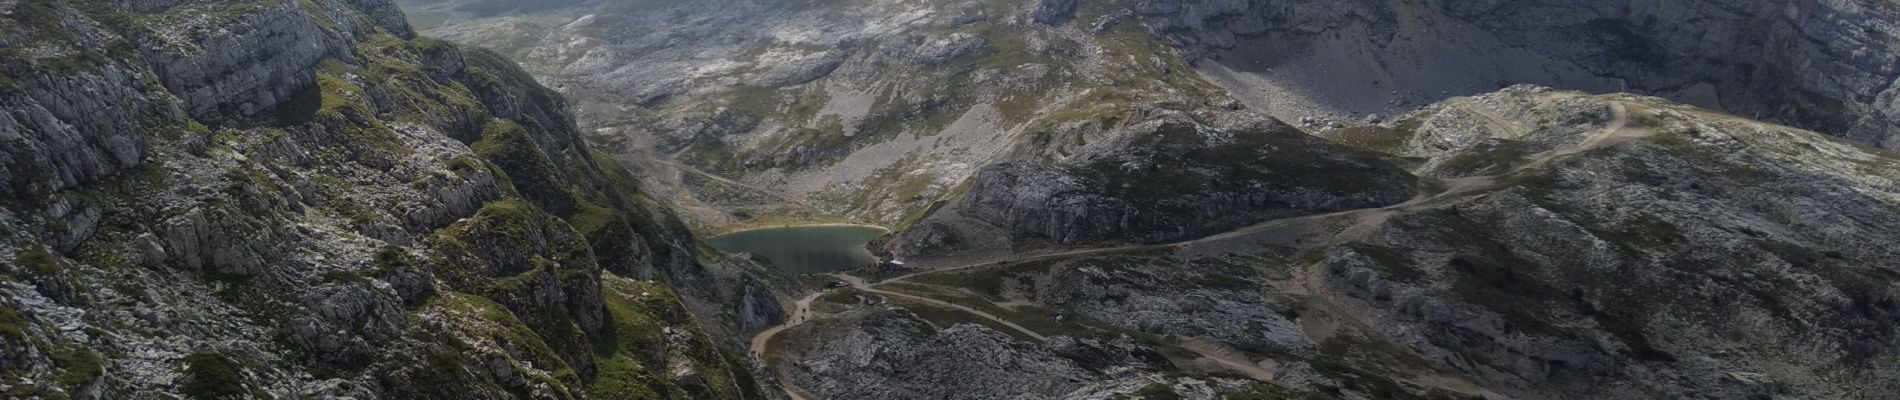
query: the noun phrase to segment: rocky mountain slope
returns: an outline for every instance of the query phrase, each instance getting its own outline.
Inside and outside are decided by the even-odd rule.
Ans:
[[[802,298],[791,321],[754,341],[794,398],[1884,398],[1894,391],[1897,268],[1890,242],[1897,204],[1895,134],[1900,8],[1890,1],[1276,1],[831,1],[593,2],[492,12],[506,1],[414,1],[430,9],[428,33],[502,49],[577,101],[592,140],[641,168],[641,179],[703,230],[758,219],[851,219],[897,228],[880,246],[917,269],[905,275],[828,276],[847,287]],[[1515,84],[1646,95],[1594,95]]]
[[[993,359],[1034,358],[1076,346],[1060,336],[1131,342],[1128,352],[1165,354],[1172,363],[1118,361],[1119,376],[1045,368],[1001,377],[972,372],[949,379],[888,372],[897,385],[971,379],[1003,386],[1034,379],[1104,383],[1131,394],[1145,382],[1159,382],[1181,393],[1204,393],[1196,383],[1170,380],[1168,371],[1267,372],[1281,389],[1339,398],[1467,397],[1522,398],[1886,398],[1899,386],[1890,373],[1900,360],[1900,269],[1891,242],[1900,205],[1900,155],[1807,131],[1761,123],[1648,97],[1599,96],[1524,86],[1482,96],[1448,100],[1387,124],[1340,133],[1354,144],[1403,164],[1425,182],[1423,194],[1403,203],[1327,213],[1317,209],[1220,233],[1150,246],[1098,246],[1043,255],[1030,248],[1005,257],[946,254],[945,267],[868,286],[967,307],[1029,329],[945,316],[940,304],[916,304],[917,298],[871,293],[900,316],[876,320],[851,309],[809,325],[814,331],[787,346],[789,382],[827,398],[877,398],[837,388],[865,380],[840,363],[871,369],[911,354],[973,345],[970,333],[926,330],[919,342],[889,318],[970,329],[1046,335],[990,345]],[[1092,398],[1092,392],[1070,385],[1035,398]],[[1045,202],[1037,212],[1074,216],[1087,212],[1060,202]],[[1079,231],[1118,229],[1115,222],[1080,219]],[[1097,362],[1101,349],[1059,357],[1071,363]],[[896,249],[917,247],[904,240],[940,243],[943,237],[899,237]],[[895,346],[880,354],[853,353],[866,346]],[[1015,190],[1037,192],[1048,183],[1027,181]],[[1019,234],[1037,234],[1037,227],[999,226]],[[1245,365],[1215,365],[1220,356]]]
[[[1098,246],[1125,243],[1164,243],[1209,235],[1276,218],[1396,204],[1415,196],[1416,182],[1412,176],[1384,159],[1316,138],[1273,120],[1249,113],[1227,113],[1226,129],[1204,125],[1185,115],[1168,115],[1117,129],[1055,165],[1016,161],[994,164],[980,169],[967,192],[915,223],[896,241],[907,258],[977,249],[992,251],[1036,248],[1043,243]]]
[[[1900,4],[1888,0],[1708,1],[1422,1],[1305,2],[1265,0],[1138,1],[1132,12],[1186,53],[1210,79],[1232,90],[1240,100],[1285,120],[1354,121],[1392,115],[1451,96],[1489,92],[1510,84],[1527,83],[1595,92],[1629,92],[1650,94],[1747,117],[1797,126],[1888,149],[1900,148],[1900,63],[1892,56],[1900,47]]]
[[[693,225],[708,229],[763,217],[830,217],[895,226],[918,216],[935,201],[960,188],[980,167],[1004,160],[1060,160],[1124,123],[1144,121],[1150,111],[1213,112],[1237,105],[1134,24],[1074,24],[1070,8],[1045,17],[1029,2],[728,1],[658,2],[600,2],[485,18],[454,12],[427,34],[500,49],[577,100],[583,125],[594,129],[591,137],[646,171],[643,182],[674,202]],[[416,6],[452,10],[474,2],[416,2]],[[1085,6],[1088,15],[1105,16],[1112,4]]]
[[[776,291],[794,292],[752,263],[704,252],[673,215],[639,190],[631,172],[584,141],[561,98],[498,54],[416,37],[397,6],[380,0],[133,1],[23,0],[0,2],[0,248],[0,392],[11,398],[767,398],[779,391],[754,377],[736,338],[782,319]]]
[[[1316,132],[1374,123],[1448,97],[1489,92],[1518,82],[1595,92],[1635,92],[1827,133],[1870,145],[1892,148],[1900,114],[1900,66],[1891,55],[1900,44],[1900,7],[1886,0],[1698,1],[1661,4],[1626,1],[1405,1],[1315,2],[1270,0],[956,1],[646,1],[505,7],[510,1],[412,1],[429,9],[430,35],[502,49],[580,103],[582,124],[594,129],[597,141],[640,166],[647,185],[677,204],[694,227],[713,228],[763,217],[832,217],[899,226],[966,184],[982,167],[998,161],[1058,161],[1113,128],[1143,121],[1152,110],[1203,112],[1241,105]]]
[[[1895,3],[1879,0],[1765,2],[1363,1],[624,1],[408,0],[409,15],[386,0],[0,0],[0,342],[0,392],[11,398],[369,398],[1018,399],[1887,398],[1900,391],[1900,156],[1893,154]],[[895,228],[874,244],[913,269],[789,278],[758,262],[703,248],[691,232],[778,219],[863,221]],[[498,49],[479,50],[419,36],[410,19],[443,38]]]

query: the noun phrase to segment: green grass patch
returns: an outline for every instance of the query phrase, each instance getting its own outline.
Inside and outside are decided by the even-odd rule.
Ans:
[[[908,299],[890,297],[886,296],[889,300],[900,305],[918,317],[929,322],[938,329],[946,329],[961,324],[973,324],[983,326],[1022,341],[1036,343],[1040,341],[1017,330],[992,320],[963,311]]]
[[[559,354],[538,334],[504,306],[484,297],[464,293],[448,292],[431,306],[464,319],[457,322],[457,328],[469,334],[483,336],[513,350],[509,352],[510,360],[523,366],[550,372],[551,376],[535,378],[551,385],[558,392],[567,392],[566,387],[580,385],[579,379]]]
[[[1064,335],[1075,337],[1111,340],[1121,333],[1131,333],[1102,322],[1074,313],[1043,306],[1017,304],[1006,307],[983,297],[944,288],[906,282],[884,285],[885,290],[933,299],[975,309],[1018,325],[1044,336]],[[968,315],[964,310],[944,309]],[[970,314],[970,318],[988,319]],[[1059,321],[1057,315],[1065,315]]]
[[[53,377],[55,383],[64,388],[73,389],[81,388],[95,381],[103,372],[103,360],[91,350],[79,347],[61,346],[48,353],[58,368]]]
[[[828,303],[848,305],[854,305],[859,304],[861,296],[865,296],[866,294],[854,288],[843,288],[831,290],[814,299],[814,303]]]
[[[523,196],[556,215],[569,215],[576,211],[576,199],[567,186],[564,177],[523,127],[511,121],[496,119],[486,125],[481,139],[472,146],[476,154],[503,170],[516,190]]]
[[[1493,175],[1509,171],[1522,161],[1536,153],[1536,150],[1530,142],[1500,139],[1491,139],[1480,143],[1467,150],[1454,154],[1437,166],[1441,175],[1462,176]]]
[[[1404,120],[1390,127],[1377,125],[1349,127],[1333,131],[1325,135],[1325,138],[1344,145],[1364,150],[1395,156],[1403,155],[1406,151],[1408,142],[1416,135],[1416,130],[1422,122],[1415,120]]]
[[[297,4],[309,15],[312,17],[312,21],[321,29],[334,32],[340,32],[340,29],[336,22],[330,18],[328,14],[318,5],[312,0],[297,0]]]
[[[373,256],[373,262],[376,268],[384,272],[415,267],[415,261],[408,251],[399,246],[393,245],[386,245],[378,250]]]
[[[15,255],[15,264],[26,269],[24,271],[40,277],[56,277],[64,273],[64,268],[57,258],[42,246],[29,246]]]
[[[966,288],[984,296],[985,300],[992,301],[1007,301],[1003,298],[1005,279],[1015,276],[1009,267],[1000,266],[994,267],[960,271],[925,274],[912,277],[908,281],[919,283],[942,286]]]
[[[670,380],[669,359],[679,357],[689,358],[713,399],[734,399],[746,397],[744,386],[753,385],[752,378],[734,358],[720,350],[692,319],[675,293],[663,283],[637,281],[607,274],[602,281],[603,299],[607,309],[607,329],[594,339],[593,348],[600,371],[586,390],[591,398],[614,399],[687,398],[691,395]],[[667,340],[669,329],[676,333],[683,329],[690,337],[683,342]]]
[[[1395,282],[1415,284],[1422,283],[1427,277],[1424,272],[1414,267],[1414,261],[1401,249],[1364,243],[1356,242],[1345,245],[1346,248],[1369,259],[1387,278]]]
[[[1221,399],[1226,400],[1321,400],[1332,399],[1317,394],[1300,392],[1266,384],[1233,393],[1223,393]]]
[[[361,115],[370,115],[367,105],[363,102],[364,90],[359,86],[340,75],[329,73],[319,73],[317,79],[317,83],[319,98],[317,113],[322,114],[339,114],[345,111],[354,111]],[[338,63],[334,68],[349,68]]]
[[[447,167],[450,171],[454,172],[464,179],[468,178],[473,174],[481,171],[485,168],[483,162],[477,159],[466,156],[457,156],[448,160]]]
[[[565,223],[520,200],[505,200],[488,203],[472,217],[437,231],[431,238],[429,256],[433,262],[436,275],[452,286],[464,288],[485,288],[497,290],[519,289],[538,276],[529,273],[551,273],[564,280],[571,274],[586,273],[596,259],[587,243]],[[507,296],[526,296],[526,293],[508,292]],[[480,292],[484,295],[503,295],[491,292]]]
[[[192,399],[215,400],[245,398],[249,393],[244,387],[241,373],[242,367],[223,355],[211,353],[196,353],[184,358],[184,381],[179,391]]]
[[[364,89],[345,77],[351,67],[333,60],[326,62],[324,69],[336,72],[322,72],[317,75],[316,104],[315,111],[305,115],[310,100],[307,94],[297,95],[288,103],[278,109],[279,124],[298,124],[306,121],[316,123],[333,132],[341,132],[348,145],[366,159],[386,163],[397,157],[413,153],[413,149],[403,145],[399,135],[380,119],[369,104]]]
[[[5,337],[9,343],[19,343],[25,339],[25,335],[30,323],[27,317],[23,311],[12,306],[0,304],[0,337]]]
[[[1235,131],[1230,140],[1217,146],[1207,146],[1198,128],[1187,123],[1171,123],[1159,127],[1155,133],[1134,138],[1127,156],[1095,159],[1086,165],[1070,168],[1070,172],[1102,195],[1127,201],[1143,212],[1167,215],[1193,213],[1195,204],[1181,203],[1184,196],[1204,197],[1226,192],[1232,186],[1262,186],[1276,190],[1296,190],[1353,195],[1415,189],[1416,179],[1404,170],[1369,156],[1348,158],[1339,155],[1360,156],[1356,152],[1294,131]],[[1130,172],[1123,159],[1143,159],[1147,167]],[[1279,206],[1285,200],[1261,199],[1256,206]]]
[[[1458,298],[1496,313],[1504,318],[1507,329],[1558,338],[1579,339],[1578,334],[1554,325],[1543,319],[1550,307],[1549,300],[1563,298],[1563,292],[1520,268],[1534,264],[1519,262],[1501,262],[1470,256],[1460,256],[1451,260],[1448,266],[1460,275],[1451,290]]]
[[[644,356],[665,345],[663,337],[664,322],[654,316],[654,310],[639,297],[640,293],[660,289],[619,279],[607,279],[603,284],[603,299],[607,309],[607,329],[595,338],[594,351],[599,371],[587,389],[588,396],[598,399],[644,399],[661,398],[670,384],[663,378],[664,360],[651,360]],[[661,366],[657,371],[647,365]]]
[[[1613,226],[1602,229],[1591,229],[1592,233],[1613,243],[1626,246],[1633,246],[1637,248],[1656,249],[1665,249],[1670,248],[1686,238],[1677,226],[1656,216],[1644,214],[1637,214]]]
[[[1430,371],[1438,369],[1433,363],[1398,345],[1384,340],[1364,338],[1351,333],[1338,335],[1328,339],[1320,345],[1320,352],[1323,356],[1347,360],[1361,360],[1371,364],[1418,371]]]
[[[590,202],[581,202],[581,212],[567,219],[569,223],[577,232],[590,237],[611,228],[626,224],[619,212],[613,209],[597,205]]]

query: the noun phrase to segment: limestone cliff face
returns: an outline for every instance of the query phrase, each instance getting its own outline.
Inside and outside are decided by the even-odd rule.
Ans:
[[[252,121],[316,83],[310,72],[324,59],[353,60],[357,39],[350,31],[382,28],[399,35],[408,35],[407,27],[392,4],[369,2],[358,7],[378,15],[393,13],[397,19],[347,18],[291,2],[257,2],[232,6],[235,10],[176,1],[63,8],[44,2],[27,2],[10,6],[21,30],[3,41],[14,50],[6,67],[13,105],[0,129],[21,143],[8,149],[6,172],[0,178],[10,183],[6,193],[42,194],[50,190],[66,189],[131,166],[144,157],[146,144],[139,133],[142,119],[187,117],[216,124]],[[154,84],[162,87],[167,96],[148,99],[146,91]],[[132,14],[175,9],[181,11],[151,16]]]
[[[762,397],[747,362],[735,356],[738,337],[781,319],[773,280],[748,261],[705,256],[677,219],[640,193],[630,170],[589,149],[562,98],[495,53],[415,37],[394,5],[379,0],[145,1],[30,0],[0,2],[0,240],[0,392],[18,398],[273,397],[431,398]]]

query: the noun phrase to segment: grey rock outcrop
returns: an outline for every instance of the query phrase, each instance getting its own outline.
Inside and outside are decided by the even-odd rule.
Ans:
[[[865,4],[741,1],[552,4],[515,15],[448,13],[432,33],[463,42],[496,46],[583,103],[582,123],[623,144],[612,150],[660,170],[684,165],[743,185],[643,175],[641,181],[668,194],[660,199],[690,210],[686,223],[709,229],[754,218],[830,214],[893,225],[915,220],[988,163],[1060,161],[1099,134],[1068,135],[1146,120],[1146,108],[1194,110],[1249,108],[1317,132],[1351,128],[1375,115],[1396,115],[1452,96],[1484,93],[1522,82],[1585,91],[1647,93],[1738,115],[1813,129],[1865,144],[1891,147],[1896,118],[1895,5],[1879,0],[1695,1],[1665,4],[1626,1],[1326,2],[1269,0],[1113,1],[1022,0],[998,2],[945,1]],[[717,112],[748,116],[745,125],[701,125],[690,121]],[[658,142],[659,153],[636,144]],[[1081,131],[1062,127],[1101,124]]]
[[[1895,303],[1895,163],[1890,153],[1743,118],[1790,124],[1864,144],[1896,147],[1895,5],[1883,0],[1712,1],[1364,1],[1194,0],[819,3],[736,1],[557,4],[511,14],[452,19],[430,31],[463,42],[495,45],[579,100],[585,128],[618,153],[660,172],[636,178],[697,211],[679,224],[656,212],[632,258],[670,282],[710,330],[748,331],[781,319],[768,282],[745,277],[743,265],[701,266],[677,232],[760,216],[841,215],[898,226],[890,248],[917,267],[938,264],[973,267],[879,287],[959,303],[1040,329],[1139,337],[1139,344],[1053,336],[1044,342],[947,310],[858,293],[859,303],[818,305],[836,312],[786,331],[778,369],[790,385],[826,398],[1005,397],[1106,398],[1143,392],[1216,399],[1221,385],[1194,383],[1208,371],[1241,371],[1301,394],[1347,398],[1880,398],[1894,392]],[[506,368],[510,360],[539,360],[526,352],[487,359],[485,377],[527,391],[537,375]],[[1725,112],[1721,114],[1647,97],[1590,95],[1527,87],[1462,99],[1524,82],[1596,92],[1637,92]],[[1252,116],[1244,107],[1302,124],[1331,143]],[[669,375],[682,388],[718,381],[712,374]],[[1013,361],[1026,372],[1011,375],[984,362]]]
[[[1140,395],[1142,390],[1172,392],[1182,399],[1215,399],[1257,392],[1262,385],[1243,380],[1214,378],[1206,380],[1160,373],[1171,366],[1156,350],[1123,338],[1111,340],[1082,339],[1060,336],[1049,338],[1046,343],[1029,343],[978,324],[940,324],[873,298],[860,298],[861,303],[828,305],[842,308],[837,316],[794,327],[785,368],[791,384],[807,393],[829,399],[1109,399]],[[1192,390],[1156,390],[1168,386],[1192,387]]]
[[[866,310],[859,316],[851,316],[826,324],[862,323],[844,328],[866,330],[862,333],[833,336],[846,339],[826,342],[819,347],[808,349],[791,374],[793,384],[829,398],[952,398],[975,399],[1007,397],[1054,398],[1081,387],[1082,382],[1096,378],[1093,373],[1072,361],[1045,351],[1022,349],[1007,335],[973,325],[961,325],[939,329],[924,321],[907,317],[885,310]],[[919,378],[915,380],[891,380],[899,372]],[[800,335],[810,337],[823,337],[831,335]],[[810,329],[826,329],[816,325]]]
[[[978,173],[965,202],[956,206],[957,213],[1003,227],[1026,239],[1047,239],[1066,244],[1111,242],[1156,243],[1186,239],[1228,230],[1271,219],[1397,204],[1414,196],[1413,178],[1406,172],[1379,159],[1308,136],[1280,123],[1230,132],[1202,125],[1178,116],[1130,126],[1057,166],[1005,163],[991,166]]]
[[[21,398],[579,398],[597,390],[689,397],[757,398],[764,390],[735,356],[739,337],[782,319],[776,293],[786,286],[750,262],[705,255],[669,211],[643,197],[627,168],[592,151],[561,97],[494,53],[413,37],[401,11],[382,0],[222,1],[115,1],[0,2],[0,215],[0,391]],[[628,375],[661,369],[681,379],[636,381]]]
[[[512,17],[442,13],[447,21],[427,32],[464,43],[496,46],[578,101],[583,125],[616,144],[611,150],[652,171],[683,171],[639,175],[669,205],[696,211],[684,215],[689,226],[704,229],[761,217],[834,214],[893,225],[920,214],[988,163],[1070,151],[1094,138],[1078,137],[1043,143],[1025,141],[1041,129],[1076,122],[1097,133],[1118,124],[1106,120],[1143,120],[1152,108],[1189,111],[1210,107],[1214,87],[1192,84],[1173,52],[1135,33],[1112,37],[1079,32],[1068,25],[1035,22],[1043,2],[794,3],[746,1],[656,2],[645,6],[594,2],[540,9],[529,13],[559,24],[545,26]],[[1041,19],[1074,19],[1079,3],[1053,1]],[[1150,80],[1157,71],[1175,71],[1183,81]]]
[[[303,72],[312,70],[325,58],[354,59],[355,38],[347,33],[357,30],[359,19],[333,17],[327,9],[307,9],[294,1],[262,5],[248,12],[225,14],[197,14],[186,11],[193,6],[177,6],[173,21],[146,34],[155,39],[150,43],[152,68],[160,83],[181,102],[181,109],[195,119],[217,122],[241,121],[274,110],[276,105],[290,100],[295,92],[314,86],[316,77]],[[352,24],[325,29],[319,23]]]
[[[1260,351],[1309,356],[1317,351],[1291,319],[1277,313],[1267,300],[1276,295],[1276,289],[1248,265],[1215,258],[1192,260],[1110,258],[1082,260],[1069,264],[1047,276],[1029,277],[1036,285],[1006,285],[1005,297],[1020,297],[1133,331],[1197,338]]]
[[[983,37],[969,33],[960,32],[945,35],[913,36],[908,39],[889,44],[883,50],[884,54],[920,65],[927,66],[939,65],[960,57],[985,50],[986,41]]]
[[[1899,385],[1889,373],[1900,348],[1897,258],[1889,242],[1900,213],[1900,156],[1816,133],[1698,109],[1649,96],[1598,95],[1521,86],[1482,96],[1451,99],[1376,127],[1338,132],[1335,139],[1398,159],[1425,177],[1425,194],[1399,205],[1293,218],[1163,246],[1099,247],[990,263],[988,236],[967,236],[979,244],[944,250],[935,258],[963,261],[963,269],[919,275],[883,287],[982,309],[1040,330],[1132,332],[1182,339],[1166,355],[1179,366],[1206,360],[1178,350],[1271,366],[1271,380],[1291,390],[1342,397],[1631,398],[1718,397],[1879,398]],[[940,238],[943,227],[922,222],[903,236]],[[1076,188],[1050,176],[1034,187]]]
[[[829,51],[788,54],[777,54],[778,57],[764,61],[763,66],[757,70],[740,78],[741,85],[757,87],[777,87],[795,85],[810,82],[828,75],[844,61],[844,53]]]
[[[1073,18],[1076,8],[1077,0],[1043,0],[1036,10],[1032,17],[1037,22],[1048,25],[1059,25],[1067,22]]]
[[[138,133],[138,119],[150,116],[154,109],[133,73],[115,65],[104,65],[100,69],[59,76],[52,74],[7,71],[0,86],[0,103],[5,105],[5,112],[0,114],[0,140],[8,143],[0,152],[0,197],[17,197],[42,195],[93,181],[138,164],[146,155],[146,139]]]
[[[1566,127],[1536,124],[1529,140],[1560,148],[1589,148],[1508,179],[1516,184],[1396,216],[1361,243],[1329,250],[1325,268],[1328,284],[1371,307],[1370,326],[1429,358],[1466,360],[1448,364],[1494,386],[1531,397],[1564,392],[1595,392],[1604,397],[1754,396],[1853,397],[1891,390],[1897,382],[1875,377],[1900,341],[1884,321],[1895,319],[1891,248],[1862,245],[1870,238],[1894,237],[1885,221],[1900,218],[1900,205],[1894,204],[1893,154],[1836,141],[1818,134],[1715,114],[1650,98],[1598,96],[1520,88],[1434,107],[1518,110],[1526,117],[1555,119],[1608,105],[1630,110],[1626,126],[1613,121],[1588,125],[1574,135],[1535,133],[1567,131]],[[1765,373],[1839,362],[1867,378],[1843,383],[1801,373]],[[1538,163],[1539,156],[1490,159],[1513,164]],[[1426,111],[1406,118],[1427,118],[1443,111]]]

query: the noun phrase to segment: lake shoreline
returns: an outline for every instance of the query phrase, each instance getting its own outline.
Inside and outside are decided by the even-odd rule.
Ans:
[[[796,275],[834,272],[859,269],[876,264],[879,259],[868,248],[869,243],[888,234],[891,230],[879,226],[836,223],[824,224],[788,224],[784,226],[759,226],[705,239],[708,245],[727,254],[742,254],[762,258],[782,271]]]
[[[843,222],[830,222],[828,223],[779,223],[756,225],[748,225],[740,224],[708,232],[705,237],[707,240],[737,234],[764,230],[798,228],[822,228],[826,227],[841,228],[870,228],[879,230],[886,234],[894,232],[891,228],[877,225]]]

